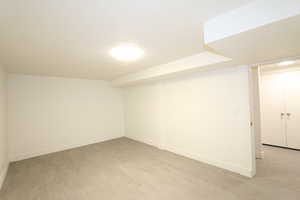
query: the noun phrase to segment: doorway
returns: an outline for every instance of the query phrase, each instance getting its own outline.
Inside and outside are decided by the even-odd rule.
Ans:
[[[270,146],[276,148],[284,148],[288,150],[300,150],[300,60],[298,59],[266,64],[251,67],[250,77],[251,75],[252,107],[252,124],[253,122],[252,130],[255,136],[255,155],[256,159],[263,159],[265,155],[263,150]]]

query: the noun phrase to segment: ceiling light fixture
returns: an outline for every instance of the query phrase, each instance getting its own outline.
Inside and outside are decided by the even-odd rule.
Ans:
[[[123,44],[111,49],[109,53],[110,53],[110,55],[118,60],[123,61],[133,61],[138,59],[142,57],[144,54],[143,50],[137,46],[132,44]]]
[[[287,61],[283,61],[277,64],[280,66],[284,66],[291,65],[296,63],[297,62],[293,60],[289,60]]]

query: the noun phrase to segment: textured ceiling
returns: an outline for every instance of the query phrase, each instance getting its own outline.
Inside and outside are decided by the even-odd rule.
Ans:
[[[203,38],[202,22],[221,13],[240,6],[251,0],[228,0],[224,1],[214,0],[131,0],[45,0],[41,1],[35,0],[0,0],[0,62],[9,72],[29,74],[110,80],[119,76],[199,53],[203,51]],[[113,47],[123,42],[130,42],[141,46],[145,52],[145,57],[135,62],[123,63],[115,60],[109,56],[108,51]]]

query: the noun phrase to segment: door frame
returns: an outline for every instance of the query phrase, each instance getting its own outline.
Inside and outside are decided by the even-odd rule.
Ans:
[[[264,158],[264,154],[262,146],[261,129],[261,97],[260,86],[261,70],[261,66],[271,64],[278,63],[282,61],[289,60],[299,60],[300,56],[293,56],[295,57],[290,57],[264,62],[249,65],[249,96],[250,110],[251,128],[251,132],[252,138],[251,136],[252,152],[252,157],[253,169],[255,169],[254,175],[256,172],[256,159],[262,159]]]
[[[260,80],[261,75],[260,70],[260,66],[258,65],[253,65],[255,66],[250,66],[249,71],[250,79],[249,77],[250,83],[250,96],[251,116],[251,131],[254,136],[255,150],[255,159],[262,159],[264,154],[262,146],[261,125],[261,100],[260,85],[261,78]]]

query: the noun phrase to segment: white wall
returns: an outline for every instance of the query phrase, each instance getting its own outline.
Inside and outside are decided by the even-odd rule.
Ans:
[[[161,148],[205,162],[248,176],[252,176],[255,172],[254,154],[252,151],[254,148],[254,140],[251,134],[250,123],[249,83],[248,68],[244,67],[236,67],[230,69],[199,73],[183,78],[179,78],[162,81],[157,83],[127,88],[125,91],[125,135],[130,138],[151,144]]]
[[[219,15],[215,17],[210,19],[204,23],[204,39],[206,44],[232,36],[249,30],[253,30],[263,26],[296,16],[300,14],[300,7],[299,0],[284,0],[286,1],[278,0],[256,0],[250,2],[247,4]]]
[[[161,134],[160,126],[162,114],[162,110],[160,110],[160,95],[159,95],[161,84],[151,84],[149,85],[143,85],[129,88],[125,89],[124,107],[125,111],[125,130],[126,136],[139,141],[155,146],[161,146],[160,140]]]
[[[7,129],[7,115],[6,96],[7,92],[6,83],[6,74],[3,70],[1,66],[0,67],[0,190],[4,180],[8,166],[8,148]]]
[[[190,56],[179,59],[165,64],[159,65],[152,67],[133,73],[123,76],[113,80],[112,84],[116,86],[121,86],[130,85],[147,81],[151,80],[151,81],[169,77],[184,73],[187,73],[193,70],[204,71],[209,68],[211,69],[213,64],[214,65],[229,61],[233,59],[228,58],[212,52],[205,51],[191,56]]]
[[[261,139],[261,118],[260,91],[260,68],[256,66],[251,68],[252,83],[251,87],[252,91],[252,108],[253,134],[255,134],[255,152],[256,158],[261,159],[263,158],[263,151]]]
[[[123,97],[121,89],[113,88],[106,81],[90,80],[70,79],[51,77],[45,77],[22,75],[10,74],[8,77],[8,128],[10,145],[9,149],[10,159],[13,161],[80,146],[120,137],[124,136],[123,125],[124,114],[123,111]]]

